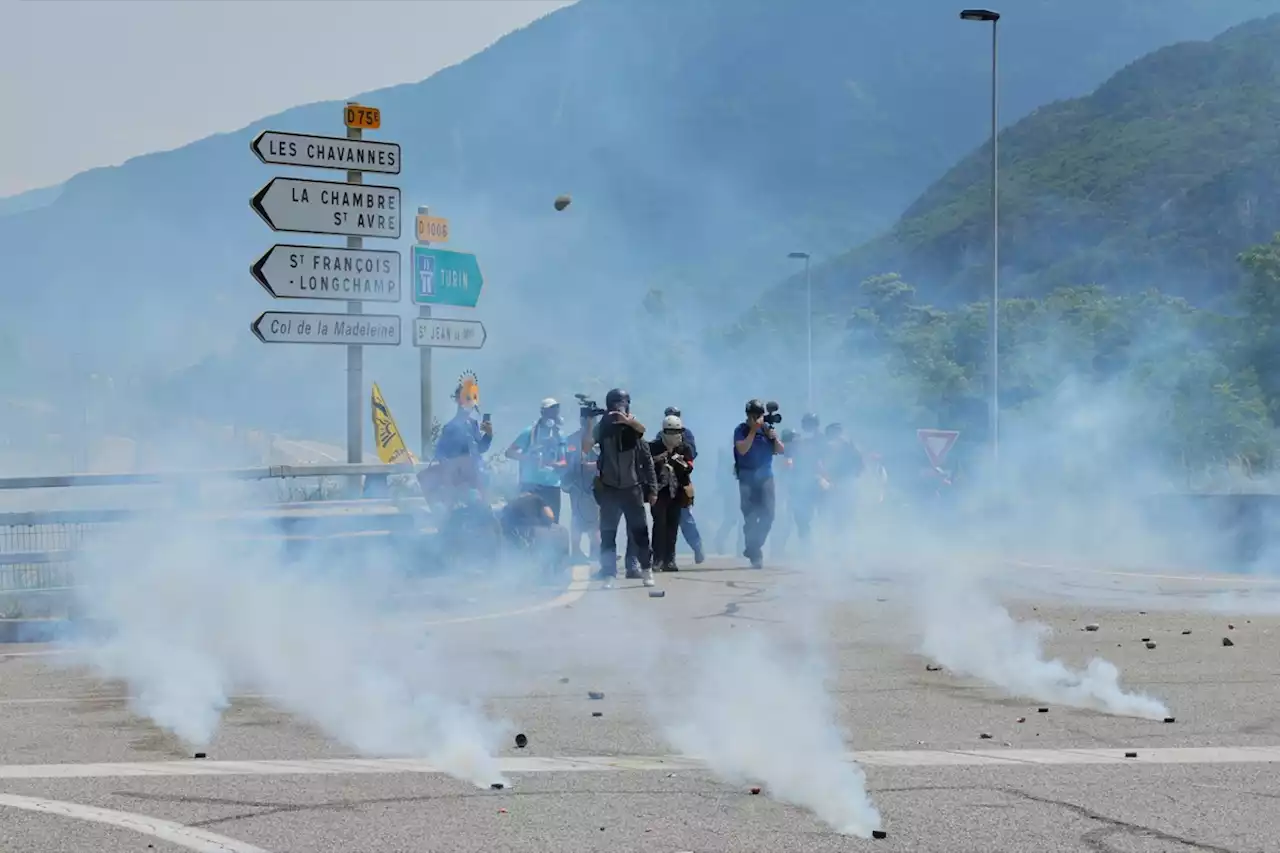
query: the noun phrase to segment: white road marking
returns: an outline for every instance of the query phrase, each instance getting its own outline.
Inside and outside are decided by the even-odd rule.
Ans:
[[[425,626],[443,626],[519,616],[571,605],[580,599],[590,587],[591,568],[587,566],[578,565],[573,567],[570,582],[564,591],[554,599],[514,610],[437,620],[430,620],[420,623]],[[22,651],[8,651],[0,650],[0,660],[7,658],[41,657],[71,654],[76,650],[67,648],[56,647],[45,649]]]
[[[451,625],[518,616],[568,606],[581,599],[590,586],[590,567],[578,565],[573,567],[570,583],[563,593],[552,600],[514,610],[470,616],[428,621],[422,624],[429,626]]]
[[[0,806],[111,825],[150,836],[184,848],[202,853],[268,853],[261,848],[210,832],[149,816],[54,800],[0,793]]]
[[[895,750],[848,753],[846,758],[866,766],[895,767],[1096,765],[1280,763],[1280,746],[1266,747],[1216,747],[1134,748],[1137,758],[1126,758],[1124,749]],[[175,776],[247,776],[381,774],[407,773],[442,774],[441,770],[423,759],[315,759],[305,760],[220,761],[216,760],[86,764],[0,765],[0,779],[64,779]],[[689,756],[502,757],[498,761],[502,773],[614,772],[704,770],[705,763]]]
[[[1006,560],[1007,564],[1023,568],[1041,569],[1068,572],[1120,577],[1128,577],[1183,582],[1235,583],[1239,584],[1273,586],[1280,582],[1273,578],[1244,575],[1168,574],[1160,574],[1138,570],[1103,569],[1032,562],[1020,560]]]

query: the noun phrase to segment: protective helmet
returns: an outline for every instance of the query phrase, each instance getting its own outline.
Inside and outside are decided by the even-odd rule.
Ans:
[[[816,430],[819,426],[819,418],[817,414],[811,412],[803,415],[801,421],[802,428],[809,429],[811,428]]]
[[[745,411],[747,415],[765,414],[765,405],[761,400],[754,398],[745,403]]]
[[[682,417],[682,412],[678,407],[672,406],[668,406],[664,411],[664,416],[671,416]]]
[[[605,408],[610,411],[624,410],[629,410],[630,404],[630,396],[628,392],[620,388],[614,388],[607,392],[605,400]]]
[[[556,399],[548,397],[542,400],[540,406],[540,410],[543,412],[553,409],[557,409],[560,405]]]
[[[681,417],[675,414],[667,414],[662,421],[662,428],[664,432],[683,432],[683,425]]]

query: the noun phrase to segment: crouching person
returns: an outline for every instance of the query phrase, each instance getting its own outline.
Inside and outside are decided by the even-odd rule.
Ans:
[[[693,467],[693,450],[687,442],[681,418],[675,414],[664,417],[661,434],[650,443],[650,452],[654,463],[657,482],[657,498],[651,509],[653,521],[653,568],[658,571],[677,572],[676,548],[683,512],[692,505],[693,489],[691,478]]]
[[[501,525],[506,542],[517,552],[527,554],[543,572],[558,573],[569,566],[569,539],[567,531],[556,523],[554,509],[540,493],[525,492],[507,503],[499,515]]]

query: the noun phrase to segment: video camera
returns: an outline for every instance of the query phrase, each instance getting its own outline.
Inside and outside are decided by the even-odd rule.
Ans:
[[[765,423],[771,426],[775,426],[781,422],[783,418],[779,411],[779,403],[772,401],[766,402],[766,413],[762,420]]]
[[[579,403],[579,415],[580,419],[585,420],[602,417],[607,413],[598,403],[588,397],[586,394],[574,394]]]

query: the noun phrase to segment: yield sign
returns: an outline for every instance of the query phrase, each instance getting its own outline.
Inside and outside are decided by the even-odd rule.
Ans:
[[[958,438],[960,432],[951,430],[917,429],[917,435],[933,467],[941,467],[943,461]]]

